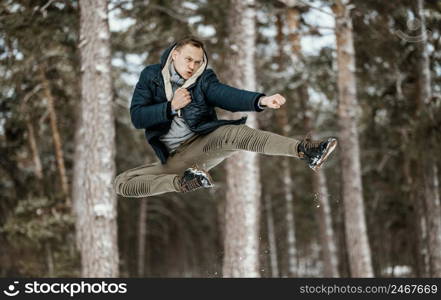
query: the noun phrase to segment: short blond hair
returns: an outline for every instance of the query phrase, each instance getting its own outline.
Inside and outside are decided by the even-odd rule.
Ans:
[[[203,42],[193,37],[189,36],[190,37],[186,37],[178,41],[175,47],[175,50],[178,50],[184,46],[188,44],[189,44],[198,48],[200,48],[205,51]]]

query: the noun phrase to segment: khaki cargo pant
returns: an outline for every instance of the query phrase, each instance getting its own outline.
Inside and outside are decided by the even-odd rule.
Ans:
[[[178,180],[186,169],[195,165],[207,171],[208,171],[236,152],[240,150],[250,151],[269,155],[298,157],[297,147],[300,141],[269,132],[251,128],[246,125],[225,125],[206,135],[194,136],[179,146],[168,159],[166,164],[156,163],[143,165],[126,171],[118,175],[114,181],[114,189],[117,194],[126,197],[145,197],[162,194],[168,192],[179,192],[178,184]]]

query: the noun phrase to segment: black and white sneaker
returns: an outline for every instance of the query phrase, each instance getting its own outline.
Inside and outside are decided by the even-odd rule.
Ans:
[[[188,192],[196,190],[200,188],[208,188],[213,186],[212,180],[210,175],[205,171],[196,167],[191,167],[193,168],[188,168],[180,179],[180,184],[181,192]]]
[[[329,156],[334,150],[337,145],[337,138],[330,137],[324,140],[316,141],[312,141],[310,134],[305,136],[305,137],[298,146],[298,151],[300,159],[304,160],[308,163],[309,167],[315,171],[318,171]]]

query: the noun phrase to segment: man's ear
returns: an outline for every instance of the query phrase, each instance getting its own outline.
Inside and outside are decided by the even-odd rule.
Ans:
[[[172,53],[172,59],[175,60],[177,55],[177,50],[173,50]]]

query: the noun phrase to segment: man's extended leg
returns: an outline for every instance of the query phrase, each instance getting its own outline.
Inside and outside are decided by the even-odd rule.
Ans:
[[[228,156],[232,154],[234,151],[241,150],[256,152],[269,155],[286,156],[299,157],[297,149],[301,141],[295,139],[282,136],[274,133],[252,128],[246,125],[227,125],[221,127],[210,133],[200,138],[194,142],[189,153],[188,158],[195,156],[203,157],[209,154],[221,153]],[[210,158],[215,157],[210,155]]]
[[[170,163],[174,164],[173,160],[178,160],[189,166],[197,166],[202,169],[208,171],[239,150],[258,152],[263,154],[298,157],[297,148],[300,141],[272,133],[251,128],[245,125],[228,125],[220,127],[211,133],[199,137],[190,143],[179,147],[176,154],[172,157]]]
[[[252,128],[246,125],[227,125],[219,128],[212,133],[201,151],[206,152],[221,150],[242,150],[256,152],[263,154],[281,156],[290,156],[299,158],[298,147],[301,141],[292,138],[286,137],[270,132]]]
[[[289,156],[304,159],[313,170],[317,170],[335,148],[337,139],[331,138],[316,142],[312,142],[309,137],[302,140],[298,140],[273,133],[257,129],[244,125],[227,125],[221,127],[210,133],[204,136],[199,138],[190,146],[181,153],[181,158],[191,164],[197,164],[206,170],[210,169],[232,154],[236,151],[241,150],[256,152],[267,155],[284,156]]]

